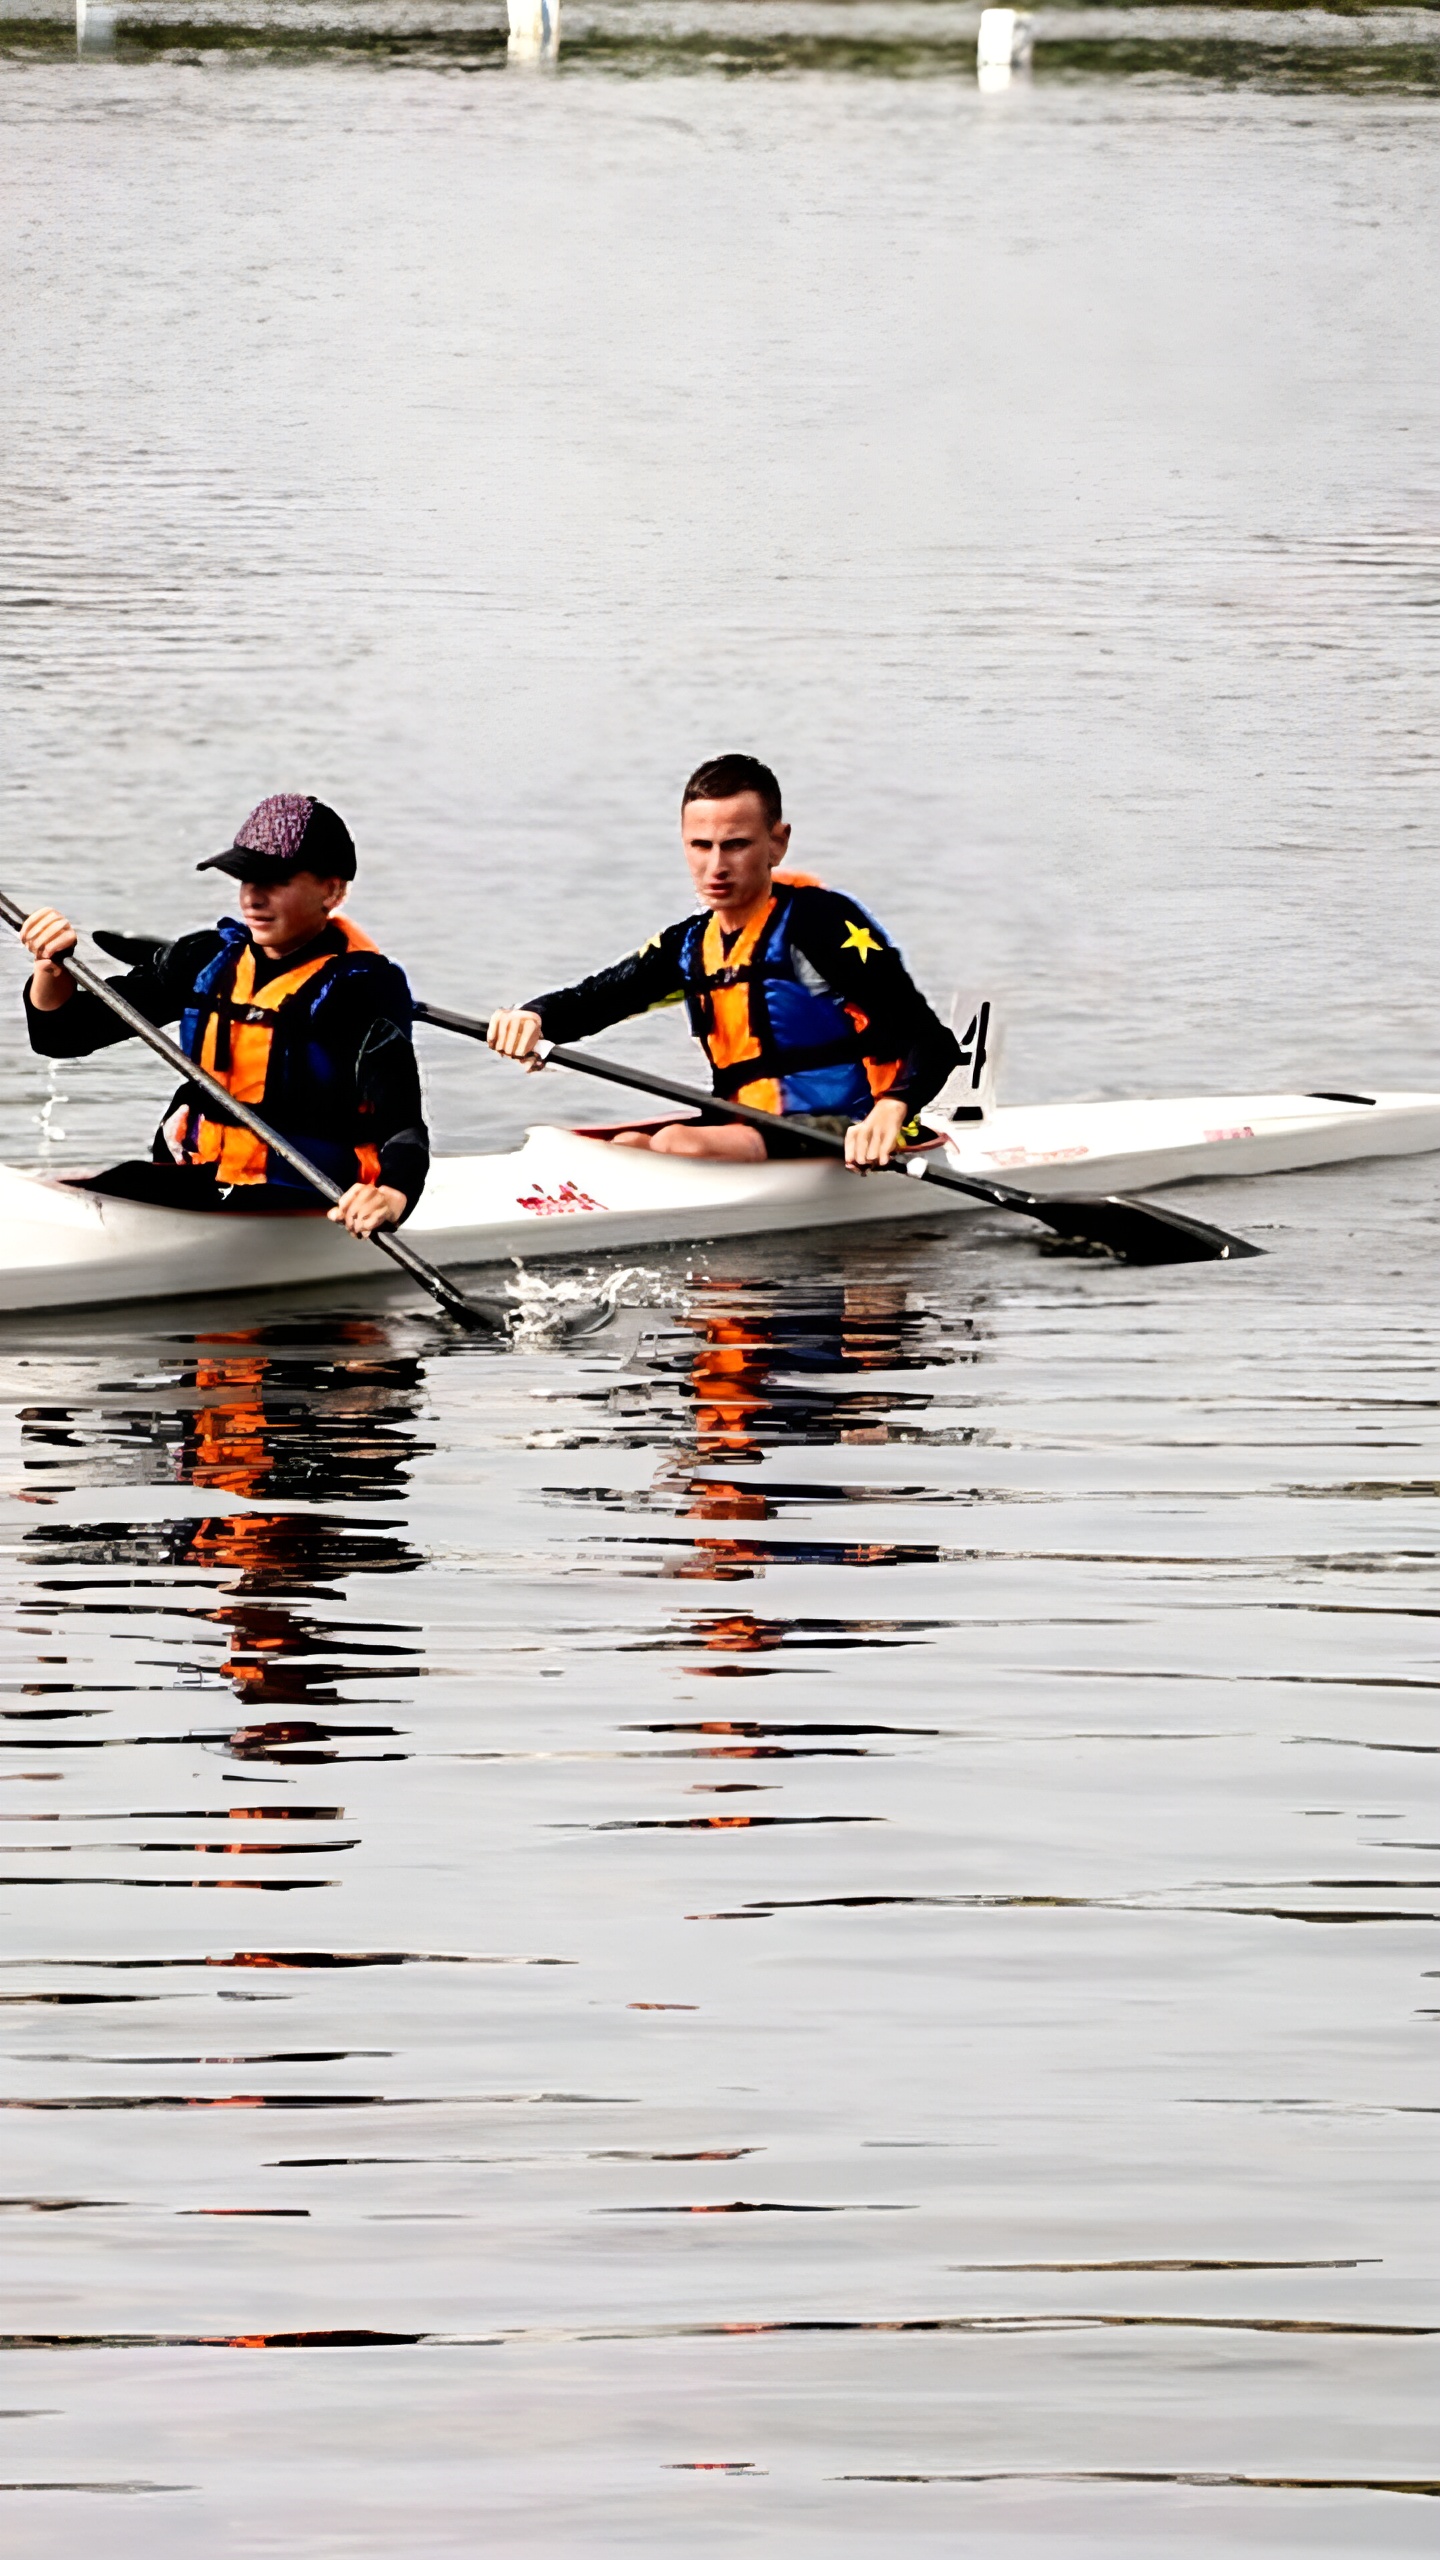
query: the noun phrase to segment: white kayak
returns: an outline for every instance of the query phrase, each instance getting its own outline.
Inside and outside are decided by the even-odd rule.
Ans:
[[[439,1158],[406,1233],[419,1252],[446,1270],[762,1233],[959,1217],[984,1207],[919,1180],[857,1176],[829,1158],[747,1164],[685,1159],[614,1146],[597,1133],[542,1124],[514,1152]],[[984,1121],[934,1122],[936,1163],[1044,1194],[1130,1192],[1216,1176],[1250,1176],[1440,1148],[1440,1094],[1384,1093],[1369,1097],[1250,1095],[997,1107]],[[55,1177],[0,1167],[0,1314],[382,1277],[381,1257],[317,1213],[253,1216],[169,1210],[104,1196]]]

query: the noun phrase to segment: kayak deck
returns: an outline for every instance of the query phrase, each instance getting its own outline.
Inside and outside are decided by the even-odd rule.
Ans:
[[[437,1159],[406,1237],[444,1269],[761,1233],[964,1216],[973,1204],[919,1181],[857,1176],[826,1157],[748,1164],[657,1156],[566,1127],[539,1125],[514,1152]],[[1253,1095],[1009,1106],[978,1123],[933,1124],[945,1137],[935,1162],[1048,1195],[1146,1189],[1202,1178],[1241,1177],[1440,1148],[1440,1094],[1390,1093],[1364,1097]],[[0,1314],[381,1276],[378,1256],[317,1213],[256,1217],[162,1209],[78,1188],[59,1179],[0,1167]]]

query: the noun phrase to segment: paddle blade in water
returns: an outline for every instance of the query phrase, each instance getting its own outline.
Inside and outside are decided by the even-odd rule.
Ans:
[[[1033,1202],[1033,1213],[1067,1240],[1098,1246],[1131,1263],[1150,1265],[1253,1257],[1264,1251],[1249,1241],[1171,1209],[1117,1195],[1089,1198],[1073,1196]]]
[[[440,1301],[456,1323],[465,1331],[484,1335],[491,1339],[503,1339],[508,1330],[507,1311],[496,1302],[470,1300],[457,1291]]]

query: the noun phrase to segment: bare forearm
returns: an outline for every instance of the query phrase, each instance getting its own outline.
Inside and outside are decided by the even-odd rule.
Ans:
[[[35,963],[29,990],[30,1004],[37,1013],[57,1012],[77,993],[75,981],[63,964],[76,942],[74,928],[57,910],[40,909],[27,916],[21,928],[21,940]]]
[[[41,963],[33,973],[28,989],[31,1006],[38,1013],[51,1013],[60,1010],[77,992],[76,982],[62,964]]]

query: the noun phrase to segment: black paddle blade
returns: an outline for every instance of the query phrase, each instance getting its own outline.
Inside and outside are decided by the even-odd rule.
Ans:
[[[495,1339],[504,1338],[508,1331],[508,1311],[497,1302],[471,1300],[454,1291],[441,1302],[450,1316],[465,1331]]]
[[[443,1295],[435,1291],[438,1302],[465,1331],[514,1347],[524,1311],[520,1299],[471,1298],[446,1281]],[[616,1307],[607,1298],[551,1310],[545,1331],[559,1344],[584,1339],[607,1326],[615,1319]]]
[[[1103,1248],[1126,1262],[1144,1266],[1258,1256],[1264,1250],[1240,1237],[1168,1208],[1118,1195],[1090,1197],[1067,1196],[1033,1201],[1033,1212],[1063,1238]]]
[[[503,1341],[509,1334],[509,1318],[513,1310],[499,1300],[468,1297],[443,1275],[424,1265],[423,1280],[438,1305],[465,1332]],[[373,1240],[382,1241],[387,1232],[383,1231]]]

